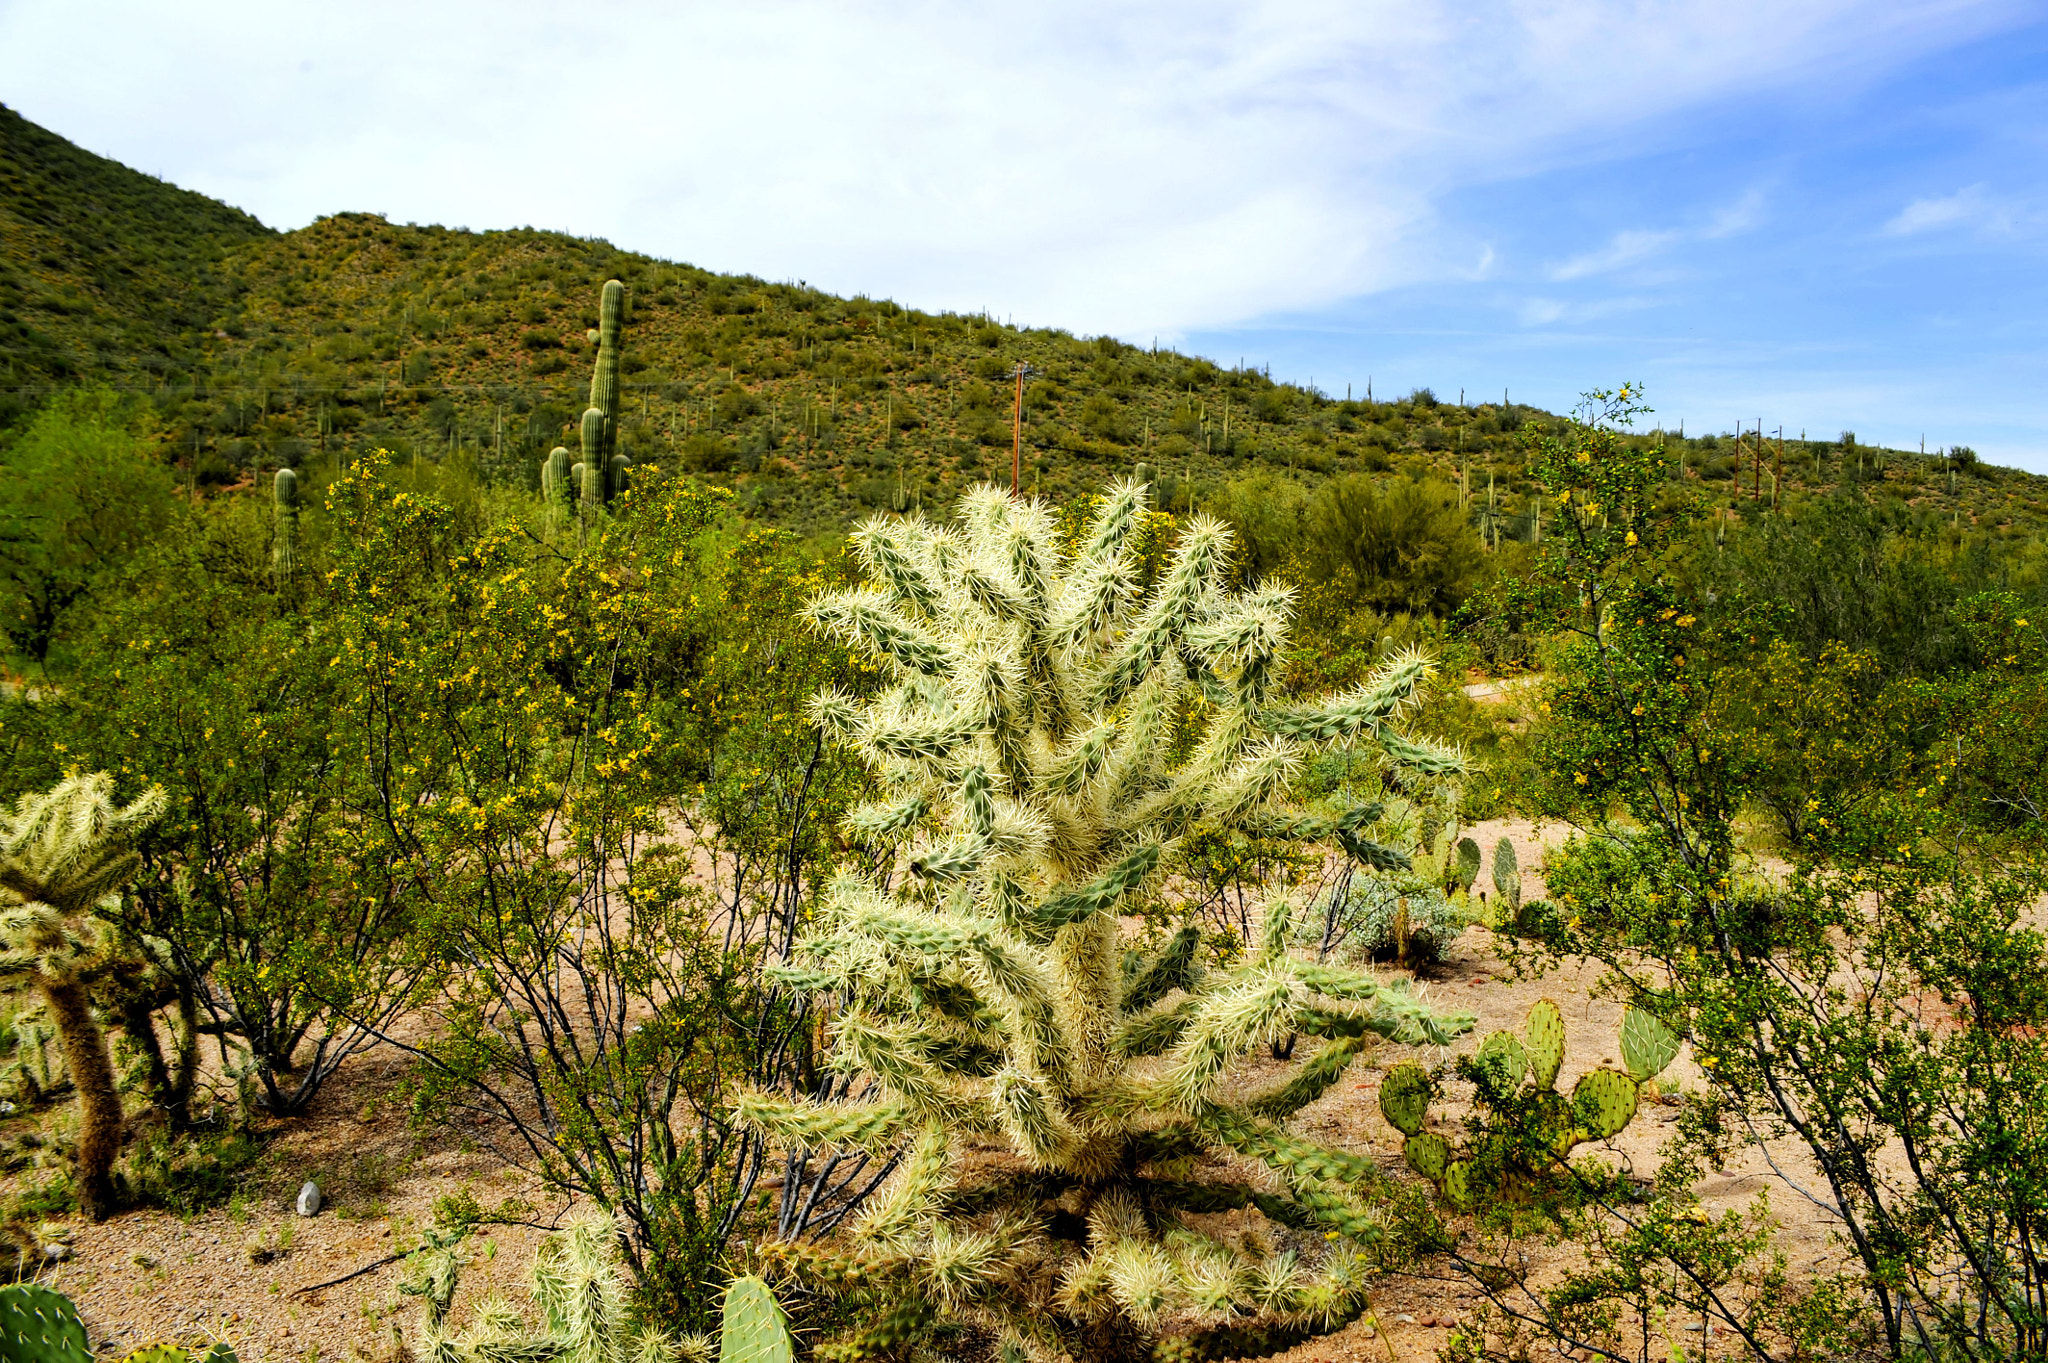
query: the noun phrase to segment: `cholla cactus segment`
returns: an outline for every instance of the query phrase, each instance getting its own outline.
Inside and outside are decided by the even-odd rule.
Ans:
[[[1200,930],[1186,925],[1153,952],[1139,949],[1125,923],[1158,894],[1163,862],[1181,838],[1209,829],[1309,841],[1360,835],[1378,808],[1309,813],[1288,803],[1293,779],[1310,748],[1356,742],[1396,770],[1444,767],[1447,751],[1402,739],[1392,725],[1430,674],[1426,660],[1404,654],[1343,705],[1282,703],[1273,693],[1294,602],[1286,591],[1231,591],[1228,531],[1205,518],[1185,524],[1152,588],[1139,591],[1132,535],[1148,508],[1145,488],[1129,482],[1110,489],[1071,548],[1047,508],[987,487],[970,494],[952,526],[915,518],[870,520],[853,540],[868,583],[813,600],[808,620],[877,660],[887,675],[874,696],[820,695],[811,716],[873,767],[880,794],[847,820],[851,835],[893,850],[888,879],[834,881],[777,980],[830,997],[831,1067],[868,1081],[865,1104],[809,1105],[748,1094],[736,1115],[782,1146],[833,1144],[899,1151],[896,1171],[847,1231],[861,1264],[888,1264],[887,1308],[854,1278],[822,1285],[850,1294],[857,1324],[817,1356],[843,1357],[945,1316],[1046,1357],[1092,1353],[1090,1330],[1140,1338],[1267,1320],[1277,1340],[1306,1319],[1339,1320],[1351,1296],[1307,1259],[1286,1270],[1195,1236],[1184,1215],[1247,1206],[1290,1227],[1378,1235],[1366,1195],[1381,1182],[1372,1161],[1305,1141],[1278,1124],[1331,1087],[1379,1037],[1445,1041],[1472,1025],[1364,972],[1291,958],[1292,905],[1273,899],[1259,947],[1231,970],[1199,967]],[[1324,1038],[1313,1057],[1242,1104],[1222,1100],[1248,1053],[1297,1032]],[[1232,1150],[1263,1163],[1278,1190],[1184,1181],[1188,1160]],[[1091,1225],[1086,1249],[1054,1232],[1052,1206]],[[967,1144],[1004,1145],[1012,1173],[998,1176]]]
[[[416,1276],[400,1290],[423,1299],[422,1319],[411,1348],[415,1356],[449,1363],[664,1363],[691,1353],[675,1338],[650,1329],[633,1330],[628,1323],[626,1279],[618,1254],[618,1225],[608,1216],[596,1213],[543,1240],[534,1257],[529,1290],[539,1319],[529,1324],[516,1309],[499,1299],[479,1305],[468,1328],[451,1335],[447,1318],[460,1276],[459,1233],[428,1230],[426,1246],[414,1256]]]

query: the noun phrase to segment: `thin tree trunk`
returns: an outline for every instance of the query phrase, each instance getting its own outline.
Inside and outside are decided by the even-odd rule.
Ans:
[[[80,1103],[80,1125],[77,1152],[77,1192],[81,1213],[94,1222],[103,1221],[115,1207],[111,1171],[122,1141],[123,1113],[104,1033],[92,1013],[85,987],[74,983],[60,983],[44,979],[41,984],[60,1037]]]
[[[174,1126],[179,1129],[191,1127],[191,1103],[200,1061],[200,1036],[197,998],[189,980],[180,979],[177,988],[177,1014],[174,1032],[176,1063],[168,1104]]]
[[[123,1032],[142,1055],[146,1070],[144,1082],[149,1105],[158,1112],[169,1113],[172,1087],[172,1080],[157,1032],[150,997],[139,991],[122,991],[117,997],[115,1008]]]

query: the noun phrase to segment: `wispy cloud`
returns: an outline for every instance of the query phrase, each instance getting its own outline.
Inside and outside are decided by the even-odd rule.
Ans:
[[[1684,244],[1724,239],[1753,228],[1762,220],[1763,194],[1753,188],[1735,202],[1717,211],[1705,222],[1695,227],[1658,230],[1626,230],[1618,233],[1603,247],[1556,263],[1546,271],[1546,277],[1555,282],[1567,282],[1609,273],[1655,259]]]
[[[1987,194],[1982,184],[1975,184],[1944,196],[1915,199],[1879,229],[1884,236],[1904,237],[1950,229],[1968,229],[2003,232],[2012,228],[2014,216],[2010,207]]]
[[[1119,4],[1056,0],[1019,12],[914,0],[764,0],[743,6],[590,0],[572,11],[537,0],[370,0],[322,9],[216,0],[169,8],[144,0],[12,0],[0,9],[0,88],[27,114],[100,150],[244,205],[284,227],[345,207],[479,227],[528,223],[563,227],[698,263],[1125,335],[1169,335],[1469,271],[1482,241],[1446,220],[1444,200],[1462,187],[1531,173],[1762,91],[1841,86],[2012,19],[2015,0],[1704,0],[1655,6],[1600,0],[1561,6],[1532,0],[1150,0]],[[1645,261],[1702,228],[1630,233],[1558,267],[1564,280]]]

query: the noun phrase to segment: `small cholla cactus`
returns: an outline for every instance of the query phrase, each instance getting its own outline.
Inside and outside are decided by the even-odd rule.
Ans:
[[[834,882],[782,980],[833,1004],[834,1065],[872,1081],[865,1101],[821,1105],[751,1092],[737,1105],[741,1119],[788,1146],[844,1145],[897,1154],[896,1171],[835,1246],[772,1245],[768,1262],[847,1301],[856,1325],[813,1351],[819,1359],[855,1359],[910,1346],[948,1320],[998,1336],[1005,1359],[1103,1356],[1151,1346],[1160,1359],[1276,1349],[1349,1320],[1365,1305],[1354,1241],[1381,1234],[1359,1191],[1380,1178],[1371,1160],[1300,1138],[1284,1122],[1328,1089],[1376,1036],[1444,1043],[1472,1022],[1433,1014],[1407,985],[1289,955],[1295,908],[1277,894],[1264,905],[1262,941],[1236,970],[1204,972],[1192,923],[1147,954],[1124,928],[1175,841],[1208,828],[1303,840],[1359,839],[1377,805],[1309,815],[1286,802],[1304,758],[1320,747],[1361,744],[1413,778],[1461,769],[1457,752],[1401,736],[1393,726],[1432,671],[1422,656],[1400,655],[1359,689],[1306,705],[1283,698],[1276,681],[1293,605],[1288,589],[1228,590],[1229,532],[1207,517],[1186,523],[1155,585],[1140,591],[1132,533],[1146,514],[1147,490],[1133,481],[1112,488],[1071,552],[1045,506],[985,486],[965,498],[957,526],[877,518],[853,537],[870,585],[814,600],[810,619],[880,660],[893,682],[871,701],[829,691],[815,699],[814,718],[876,770],[882,797],[849,816],[853,836],[897,849],[891,879]],[[1322,1049],[1279,1082],[1236,1096],[1228,1076],[1240,1057],[1296,1032],[1321,1039]],[[1224,1238],[1190,1216],[1251,1207],[1282,1229]],[[1267,1168],[1259,1183],[1197,1176],[1202,1157],[1230,1152]],[[1359,848],[1390,866],[1406,863],[1392,848]]]
[[[530,1294],[540,1319],[531,1323],[505,1299],[494,1297],[477,1305],[468,1329],[453,1334],[448,1320],[461,1271],[460,1242],[465,1232],[429,1228],[424,1245],[413,1257],[414,1275],[400,1290],[422,1299],[421,1319],[413,1344],[413,1355],[424,1363],[675,1363],[681,1357],[708,1358],[709,1344],[699,1339],[677,1339],[650,1327],[633,1330],[628,1320],[626,1279],[618,1257],[618,1227],[610,1217],[593,1213],[541,1241],[531,1269]]]
[[[95,910],[131,876],[139,860],[133,842],[165,809],[166,794],[157,787],[126,807],[112,800],[113,778],[103,773],[69,777],[47,792],[24,795],[12,811],[0,815],[0,982],[27,981],[41,988],[81,1104],[76,1164],[80,1209],[93,1220],[103,1219],[113,1208],[112,1165],[120,1150],[124,1116],[105,1035],[91,1006],[90,982],[112,972],[147,967],[119,949],[112,932]]]
[[[280,585],[288,579],[295,568],[298,551],[298,517],[299,511],[295,472],[288,468],[280,468],[275,475],[274,490],[273,575]]]

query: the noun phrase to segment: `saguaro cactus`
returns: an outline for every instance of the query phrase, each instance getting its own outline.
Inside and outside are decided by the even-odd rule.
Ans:
[[[1260,942],[1235,970],[1204,972],[1193,922],[1148,953],[1121,926],[1176,841],[1199,829],[1236,829],[1295,841],[1359,835],[1378,806],[1309,813],[1286,804],[1292,777],[1317,748],[1364,743],[1408,776],[1462,769],[1456,751],[1401,736],[1394,725],[1432,669],[1420,655],[1399,655],[1360,689],[1304,705],[1281,697],[1276,680],[1294,599],[1289,589],[1228,590],[1229,532],[1207,517],[1187,523],[1156,585],[1140,592],[1133,541],[1148,495],[1135,480],[1111,489],[1071,554],[1045,505],[984,486],[964,499],[957,527],[877,518],[853,537],[871,584],[813,601],[810,618],[878,659],[894,683],[868,702],[828,690],[814,701],[813,717],[875,767],[882,795],[847,820],[855,837],[896,847],[894,882],[841,879],[823,897],[784,981],[832,1000],[836,1063],[873,1079],[870,1101],[820,1105],[754,1092],[739,1102],[740,1117],[782,1143],[902,1149],[898,1170],[850,1229],[844,1250],[782,1244],[770,1256],[787,1271],[847,1298],[854,1327],[813,1355],[844,1360],[907,1347],[949,1317],[1001,1337],[1004,1355],[1110,1356],[1151,1342],[1159,1359],[1265,1352],[1342,1323],[1364,1307],[1356,1254],[1333,1246],[1320,1262],[1224,1242],[1188,1215],[1249,1206],[1282,1223],[1364,1238],[1379,1227],[1356,1193],[1379,1177],[1371,1161],[1304,1140],[1283,1123],[1334,1084],[1374,1037],[1451,1038],[1472,1021],[1430,1013],[1406,984],[1288,955],[1295,908],[1279,893],[1267,899]],[[1321,1050],[1278,1083],[1226,1102],[1226,1073],[1238,1059],[1294,1032],[1324,1039]],[[1279,1189],[1192,1175],[1205,1152],[1246,1155],[1278,1174]],[[967,1146],[1006,1146],[1002,1164],[966,1174]],[[1186,748],[1167,738],[1192,722]]]
[[[580,495],[582,519],[587,529],[606,503],[606,478],[607,460],[604,452],[606,419],[602,411],[594,407],[586,410],[581,420],[582,458],[580,465]]]
[[[280,583],[289,578],[295,567],[298,551],[298,502],[296,473],[289,468],[279,468],[274,479],[274,524],[272,550],[274,578]]]
[[[557,524],[564,508],[580,491],[571,481],[571,457],[567,448],[558,446],[551,451],[541,466],[541,488],[549,525]]]
[[[610,456],[616,452],[620,386],[620,360],[624,315],[624,285],[614,278],[603,285],[600,303],[600,322],[597,332],[597,352],[587,406],[603,414],[605,424],[602,436],[603,464],[608,464]]]

